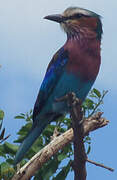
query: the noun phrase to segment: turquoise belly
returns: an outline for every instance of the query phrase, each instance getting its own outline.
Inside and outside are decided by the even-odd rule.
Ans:
[[[65,71],[62,76],[59,80],[59,81],[56,85],[56,86],[51,94],[48,99],[41,113],[51,112],[62,113],[67,113],[68,111],[68,107],[66,103],[64,102],[55,102],[55,99],[63,96],[70,92],[74,92],[78,98],[82,100],[83,101],[87,95],[92,86],[94,82],[92,81],[85,82],[78,78],[72,74],[67,74]]]

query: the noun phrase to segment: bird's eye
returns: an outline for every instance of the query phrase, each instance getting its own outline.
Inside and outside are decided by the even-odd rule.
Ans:
[[[75,14],[69,17],[69,19],[77,19],[82,17],[84,15],[82,14],[78,14],[80,13],[76,14]]]
[[[64,21],[68,20],[72,19],[71,20],[80,18],[85,15],[81,14],[75,14],[73,15],[68,17],[64,17]]]
[[[76,14],[75,16],[76,18],[80,18],[84,15],[80,14]]]

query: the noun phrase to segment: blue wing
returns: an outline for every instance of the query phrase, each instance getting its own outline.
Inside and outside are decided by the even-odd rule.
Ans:
[[[52,92],[60,78],[64,70],[65,65],[66,66],[68,59],[68,52],[63,49],[65,48],[61,48],[53,57],[51,61],[48,66],[44,79],[41,85],[39,93],[34,107],[33,114],[33,121],[35,121],[36,117],[37,116],[38,116],[46,102],[49,96]]]

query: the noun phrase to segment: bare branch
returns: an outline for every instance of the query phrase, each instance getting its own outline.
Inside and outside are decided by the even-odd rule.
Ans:
[[[97,166],[101,167],[113,172],[114,170],[114,169],[104,165],[100,163],[98,163],[88,159],[86,159],[86,161]]]
[[[72,121],[73,132],[74,138],[73,142],[74,144],[74,161],[73,165],[74,173],[74,180],[86,180],[87,173],[86,170],[86,162],[87,156],[85,152],[85,149],[83,139],[83,135],[84,131],[83,126],[83,120],[82,122],[83,117],[82,106],[82,102],[78,99],[77,99],[75,94],[73,93],[69,93],[68,96],[68,102],[71,108],[70,109],[70,113]]]
[[[70,129],[61,135],[57,137],[56,137],[46,146],[34,156],[33,156],[31,160],[20,169],[21,170],[17,172],[12,179],[13,180],[29,180],[36,172],[38,170],[42,167],[44,163],[45,163],[60,150],[62,149],[68,144],[73,141],[73,130],[72,128]],[[84,121],[83,123],[84,133],[83,131],[83,136],[86,136],[90,132],[102,127],[108,125],[109,121],[104,118],[101,118],[102,113],[100,112],[99,112],[95,114],[97,115],[92,116]]]

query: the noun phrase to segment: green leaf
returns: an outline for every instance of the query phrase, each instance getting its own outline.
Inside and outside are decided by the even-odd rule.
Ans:
[[[94,103],[91,99],[87,98],[83,104],[84,108],[90,110],[94,109]]]
[[[4,148],[4,145],[0,145],[0,156],[4,157],[5,159],[6,157],[6,152]]]
[[[7,142],[5,142],[3,146],[4,146],[6,153],[7,153],[10,154],[8,153],[15,155],[18,149],[18,146],[13,144],[11,144]]]
[[[6,162],[12,165],[14,164],[14,160],[10,158],[6,160]]]
[[[51,159],[45,164],[44,165],[38,172],[36,175],[37,176],[33,179],[35,180],[39,180],[37,179],[42,180],[50,180],[50,176],[51,178],[55,172],[56,173],[57,170],[60,163],[61,162],[58,162],[55,158],[53,159],[54,158]]]
[[[25,125],[19,130],[18,135],[25,135],[23,136],[27,135],[27,134],[31,128],[32,127],[32,123],[28,123]]]
[[[65,180],[70,170],[71,165],[71,161],[68,161],[70,162],[66,165],[68,166],[64,166],[61,171],[57,174],[58,175],[51,180]]]
[[[0,164],[0,179],[9,180],[10,180],[13,175],[15,172],[14,168],[13,168],[6,162],[4,162]]]
[[[16,143],[21,143],[24,139],[30,130],[32,126],[32,125],[31,121],[29,124],[28,122],[25,126],[21,127],[21,128],[17,134],[19,135],[18,139],[13,142]]]
[[[55,173],[58,167],[58,164],[60,164],[57,161],[54,161],[54,160],[50,161],[50,163],[48,164],[48,166],[46,166],[46,168],[45,167],[43,172],[43,177],[44,177],[44,179],[46,179],[46,180],[50,180],[50,178]],[[49,167],[49,168],[48,168]]]
[[[12,141],[15,143],[22,143],[26,136],[27,135],[20,135],[17,140]]]
[[[84,142],[90,144],[91,142],[91,138],[88,136],[87,135],[84,139]]]
[[[87,154],[89,154],[91,150],[91,146],[89,145],[88,147]]]
[[[5,132],[5,128],[4,128],[1,133],[0,135],[0,139],[1,141],[4,137]]]
[[[60,154],[59,154],[57,158],[59,160],[57,161],[62,161],[64,159],[68,157],[67,152],[66,154],[62,153]]]
[[[44,131],[44,134],[48,133],[46,132],[53,133],[54,130],[56,126],[51,124],[50,123]]]
[[[85,140],[88,141],[90,141],[92,139],[88,136],[86,136]]]
[[[24,113],[20,113],[20,115],[25,117],[25,114]]]
[[[101,95],[100,91],[94,88],[93,87],[93,91],[100,99]]]
[[[31,115],[33,111],[33,110],[31,108],[30,113]]]
[[[4,113],[1,109],[0,111],[0,120],[3,120],[4,116]]]
[[[0,120],[0,130],[2,127],[3,120]]]
[[[22,115],[23,116],[19,115],[14,117],[16,119],[24,119],[26,118]]]

